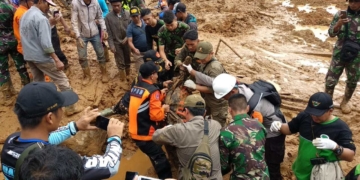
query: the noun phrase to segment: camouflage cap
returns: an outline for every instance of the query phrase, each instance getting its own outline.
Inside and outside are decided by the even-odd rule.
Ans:
[[[211,43],[210,42],[202,41],[198,44],[196,52],[194,56],[195,59],[199,59],[202,60],[206,58],[209,54],[213,52],[213,47]]]
[[[184,107],[188,107],[201,108],[205,108],[205,102],[203,98],[199,95],[198,94],[195,94],[187,96],[184,103]]]

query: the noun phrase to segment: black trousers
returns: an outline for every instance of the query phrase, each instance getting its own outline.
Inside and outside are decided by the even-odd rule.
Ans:
[[[66,67],[68,66],[68,62],[67,58],[64,54],[61,49],[59,37],[58,35],[56,26],[55,25],[53,29],[52,27],[51,34],[52,44],[55,51],[55,53],[58,57],[61,62],[63,62],[64,66]]]
[[[271,180],[282,180],[282,178],[280,170],[280,165],[283,161],[285,152],[285,140],[286,136],[284,135],[280,135],[280,136],[269,138],[266,139],[265,146],[265,156],[266,162],[268,166],[270,177]]]
[[[140,149],[140,150],[148,156],[157,174],[160,179],[172,178],[171,166],[165,154],[160,145],[157,144],[152,141],[142,141],[134,140],[136,144]]]

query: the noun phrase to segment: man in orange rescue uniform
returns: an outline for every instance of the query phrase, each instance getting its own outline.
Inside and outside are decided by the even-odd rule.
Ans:
[[[165,98],[165,94],[166,88],[160,91],[158,87],[154,85],[157,81],[158,77],[158,68],[153,61],[148,61],[140,66],[139,72],[143,78],[135,84],[131,90],[130,94],[129,117],[129,130],[131,137],[142,152],[146,154],[150,159],[159,178],[164,179],[172,177],[170,164],[166,157],[166,156],[160,145],[157,144],[152,141],[152,136],[155,130],[159,129],[159,123],[164,121],[165,115],[169,110],[169,105],[162,105],[161,101]]]

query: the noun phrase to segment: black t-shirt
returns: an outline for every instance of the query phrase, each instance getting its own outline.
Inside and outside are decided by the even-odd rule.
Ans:
[[[289,128],[292,133],[296,133],[299,132],[300,136],[310,141],[314,139],[319,138],[321,134],[325,134],[329,136],[329,138],[337,143],[341,146],[348,148],[355,151],[356,149],[352,139],[352,133],[347,124],[339,118],[337,117],[330,121],[320,124],[313,121],[311,115],[302,111],[298,116],[293,119],[288,124]]]
[[[157,45],[157,51],[159,51],[159,45],[158,30],[164,25],[164,21],[162,20],[157,20],[157,22],[156,26],[152,27],[149,25],[148,24],[145,28],[147,41],[148,50],[151,50],[153,46],[153,41],[155,41]]]

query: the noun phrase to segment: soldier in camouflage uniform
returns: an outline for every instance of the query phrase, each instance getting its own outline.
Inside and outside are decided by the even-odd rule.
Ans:
[[[352,96],[356,88],[360,75],[360,55],[352,62],[348,63],[342,61],[340,57],[342,47],[345,40],[345,27],[348,26],[348,38],[356,43],[360,43],[360,34],[359,30],[360,26],[360,15],[358,12],[360,9],[360,2],[349,1],[349,6],[347,10],[347,19],[344,15],[343,19],[340,12],[336,13],[331,23],[330,27],[328,31],[330,37],[339,37],[335,45],[331,62],[326,78],[325,91],[327,93],[332,97],[333,95],[334,89],[337,84],[340,77],[344,69],[346,70],[347,81],[346,82],[346,87],[344,97],[340,105],[341,109],[344,114],[347,114],[351,112],[351,105],[348,103]]]
[[[15,65],[20,76],[22,85],[25,85],[30,82],[29,75],[25,66],[25,62],[23,57],[17,50],[17,41],[14,35],[13,28],[12,30],[13,24],[13,19],[15,11],[14,7],[4,2],[4,0],[0,0],[0,88],[6,100],[16,93],[13,87],[12,82],[10,78],[9,66],[8,62],[9,58],[9,53],[15,63]]]
[[[176,55],[174,62],[175,62],[175,66],[180,67],[182,70],[183,68],[182,63],[184,62],[185,58],[190,57],[192,58],[192,62],[191,64],[195,71],[199,70],[200,64],[194,57],[198,43],[199,45],[198,32],[195,30],[189,30],[183,35],[183,39],[185,42],[185,43],[179,54]]]
[[[176,55],[175,54],[175,50],[182,47],[184,43],[184,41],[182,38],[186,31],[187,31],[191,28],[188,25],[182,22],[178,22],[175,17],[174,13],[171,10],[165,11],[163,21],[164,19],[165,25],[160,28],[158,32],[159,42],[159,51],[161,56],[165,61],[166,65],[166,69],[170,70],[169,73],[169,79],[172,79],[174,76],[174,66],[175,68],[174,60]]]
[[[265,128],[257,119],[251,118],[247,114],[249,107],[245,96],[241,94],[234,94],[229,99],[229,112],[234,120],[232,123],[222,129],[220,133],[220,141],[219,143],[222,174],[227,174],[232,170],[230,180],[240,179],[263,180],[270,180],[267,165],[265,161],[265,152],[266,130]]]

